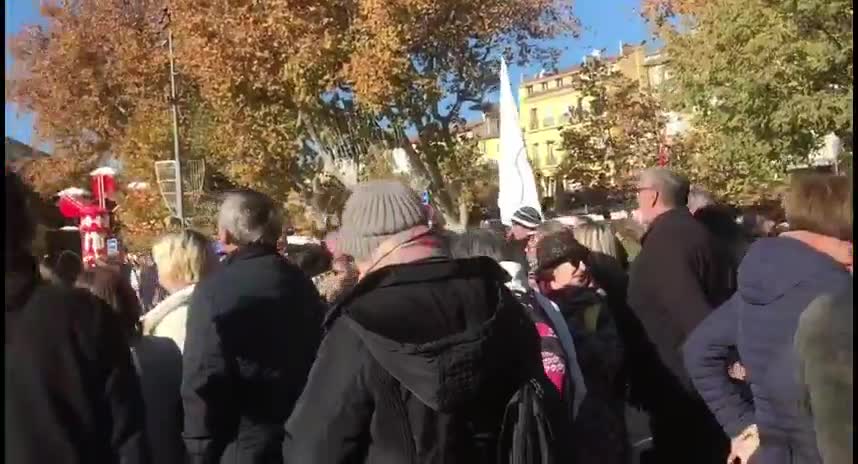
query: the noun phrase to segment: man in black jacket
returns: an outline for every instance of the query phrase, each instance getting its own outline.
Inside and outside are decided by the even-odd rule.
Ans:
[[[653,168],[642,172],[636,187],[640,218],[648,229],[642,240],[642,250],[633,263],[629,276],[628,304],[642,324],[649,342],[654,346],[653,356],[649,356],[649,376],[645,379],[635,379],[644,407],[650,412],[657,463],[688,463],[725,462],[729,448],[729,443],[714,418],[696,394],[684,368],[681,347],[688,336],[707,315],[731,295],[735,287],[735,273],[730,256],[700,222],[694,219],[686,207],[689,188],[687,180],[664,168]]]
[[[322,464],[366,462],[370,463],[457,462],[473,464],[496,462],[497,436],[506,404],[522,382],[542,373],[538,335],[528,317],[503,284],[507,277],[498,264],[488,258],[449,260],[441,240],[429,229],[427,215],[417,195],[401,183],[390,181],[359,185],[346,204],[338,247],[355,259],[361,272],[361,281],[332,312],[325,337],[304,392],[286,426],[285,462]]]
[[[219,237],[229,255],[221,269],[197,285],[188,311],[182,385],[185,443],[193,463],[267,464],[281,462],[283,426],[303,388],[321,338],[322,302],[310,279],[276,252],[276,243],[281,230],[281,220],[274,201],[260,193],[247,191],[229,194],[221,205],[218,221]]]
[[[5,462],[19,464],[65,463],[70,464],[129,464],[150,462],[144,432],[143,402],[130,351],[115,314],[106,305],[85,292],[41,281],[36,262],[29,251],[34,229],[26,208],[26,188],[17,176],[7,172],[5,179],[6,196],[5,265]]]

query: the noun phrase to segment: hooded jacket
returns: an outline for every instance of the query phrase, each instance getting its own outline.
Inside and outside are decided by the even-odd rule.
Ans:
[[[812,421],[801,407],[802,391],[798,382],[798,362],[792,345],[802,311],[819,295],[844,289],[850,283],[850,275],[842,264],[796,239],[780,237],[759,240],[751,246],[739,269],[738,278],[738,291],[695,330],[684,346],[685,364],[696,388],[729,436],[734,437],[752,424],[757,424],[760,437],[760,447],[755,456],[755,462],[764,464],[821,463]],[[747,379],[753,394],[753,403],[741,395],[741,386],[731,383],[727,374],[726,361],[730,346],[736,346],[747,373]]]
[[[495,442],[491,438],[499,429],[507,401],[525,380],[542,374],[538,337],[531,321],[503,284],[507,277],[495,262],[487,258],[452,260],[437,258],[423,261],[386,267],[367,275],[329,316],[328,332],[323,341],[307,385],[286,426],[284,453],[286,463],[325,463],[360,462],[401,464],[416,463],[478,463],[494,461]]]
[[[141,318],[143,334],[169,338],[175,342],[180,351],[184,349],[184,343],[186,335],[186,325],[188,309],[195,285],[190,285],[170,295]]]

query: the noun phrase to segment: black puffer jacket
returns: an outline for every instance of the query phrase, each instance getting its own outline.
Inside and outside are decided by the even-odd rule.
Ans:
[[[39,282],[34,261],[22,259],[11,270],[7,259],[5,286],[5,463],[32,464],[149,463],[144,429],[143,404],[139,383],[133,367],[129,348],[113,312],[86,292]]]
[[[508,277],[494,261],[484,258],[452,261],[444,259],[386,267],[367,276],[332,314],[330,328],[323,342],[305,390],[286,426],[287,436],[284,446],[285,462],[318,464],[352,462],[403,464],[414,463],[493,463],[495,446],[492,435],[498,431],[507,401],[524,380],[542,374],[538,337],[531,321],[503,284]]]

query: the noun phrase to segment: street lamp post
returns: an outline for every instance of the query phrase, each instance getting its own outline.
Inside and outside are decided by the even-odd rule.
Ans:
[[[176,91],[174,53],[172,37],[170,26],[171,19],[169,10],[165,8],[164,13],[165,23],[165,27],[167,31],[167,40],[170,68],[170,79],[171,93],[170,97],[172,118],[172,124],[175,172],[175,214],[180,223],[180,227],[185,228],[185,220],[184,215],[182,173],[180,157],[178,126],[178,107]]]

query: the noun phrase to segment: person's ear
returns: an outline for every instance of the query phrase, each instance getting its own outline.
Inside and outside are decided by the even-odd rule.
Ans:
[[[660,194],[661,193],[656,190],[651,190],[651,207],[655,207],[658,203],[660,199]]]

